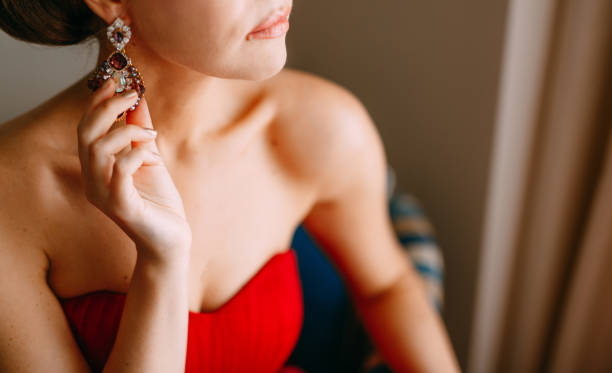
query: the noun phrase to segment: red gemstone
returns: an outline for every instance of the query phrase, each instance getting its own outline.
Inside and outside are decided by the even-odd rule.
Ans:
[[[121,43],[123,39],[123,35],[120,31],[116,31],[113,35],[113,37],[117,43]]]
[[[115,69],[117,70],[121,70],[127,66],[127,58],[121,53],[114,53],[111,57],[109,61],[111,66]]]

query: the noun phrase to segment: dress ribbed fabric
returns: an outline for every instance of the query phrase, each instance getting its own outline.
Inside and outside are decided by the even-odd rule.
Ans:
[[[189,312],[187,349],[185,373],[239,373],[246,372],[269,373],[298,373],[303,371],[298,368],[284,365],[298,339],[303,321],[303,300],[297,260],[294,250],[290,249],[272,256],[244,286],[226,303],[212,312]],[[101,290],[69,298],[60,299],[65,314],[77,341],[93,372],[101,372],[114,343],[126,297],[125,293]]]

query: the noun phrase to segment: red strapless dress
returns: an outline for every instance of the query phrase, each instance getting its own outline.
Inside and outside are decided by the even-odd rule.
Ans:
[[[211,312],[189,312],[187,351],[185,373],[237,372],[298,373],[300,369],[284,365],[298,339],[303,320],[303,305],[302,292],[295,252],[291,248],[284,252],[276,254],[223,306]],[[100,372],[109,355],[117,333],[126,295],[122,293],[105,290],[101,290],[70,298],[60,299],[65,313],[79,346],[94,372]]]

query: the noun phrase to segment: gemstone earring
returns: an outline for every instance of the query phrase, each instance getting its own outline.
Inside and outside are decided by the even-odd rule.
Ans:
[[[138,98],[136,103],[131,107],[128,110],[133,111],[139,103],[145,92],[144,82],[136,67],[132,65],[130,59],[125,52],[125,47],[129,41],[131,36],[131,30],[129,26],[124,24],[121,18],[117,17],[112,24],[107,27],[107,37],[116,50],[111,53],[106,60],[101,63],[93,73],[88,81],[88,88],[95,92],[107,79],[112,78],[116,84],[115,95],[124,92],[122,91],[133,89],[138,93]],[[123,120],[127,115],[127,110],[116,118],[115,122]]]

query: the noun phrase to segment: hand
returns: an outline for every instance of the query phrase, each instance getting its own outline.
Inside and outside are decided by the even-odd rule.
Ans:
[[[190,227],[186,219],[182,200],[164,164],[154,140],[155,136],[147,104],[144,95],[134,111],[128,111],[126,126],[121,126],[109,131],[116,118],[134,104],[137,96],[129,97],[124,94],[115,96],[115,82],[109,78],[99,89],[94,92],[78,125],[78,150],[87,199],[120,226],[136,244],[139,256],[144,256],[155,261],[167,262],[188,257],[192,236]]]

